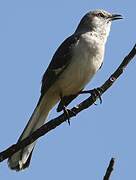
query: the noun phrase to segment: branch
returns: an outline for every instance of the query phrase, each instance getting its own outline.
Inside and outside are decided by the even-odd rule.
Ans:
[[[103,180],[109,180],[111,174],[113,170],[113,167],[115,162],[114,158],[111,158],[109,165],[103,178]]]
[[[28,137],[21,141],[16,144],[14,144],[5,150],[0,153],[0,162],[1,162],[6,159],[13,155],[16,152],[23,148],[32,143],[40,137],[44,135],[61,124],[67,120],[67,118],[66,114],[63,113],[63,114],[51,120],[38,129]],[[136,54],[136,43],[133,48],[130,52],[124,59],[120,65],[117,69],[109,78],[106,82],[99,87],[100,93],[101,96],[108,88],[110,88],[117,79],[123,72],[126,67]],[[74,111],[76,115],[77,114],[83,110],[87,109],[90,106],[100,97],[98,96],[97,95],[95,100],[91,95],[90,97],[85,100],[79,104],[75,107],[72,108],[71,111]],[[75,115],[72,113],[70,113],[70,117],[72,117]]]

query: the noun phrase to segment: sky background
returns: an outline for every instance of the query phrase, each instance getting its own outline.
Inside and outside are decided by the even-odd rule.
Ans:
[[[0,80],[1,84],[0,89],[0,112],[1,116],[0,145],[0,151],[15,143],[23,130],[40,96],[41,78],[49,63],[56,49],[64,39],[73,33],[82,16],[90,10],[99,9],[104,9],[110,12],[124,15],[124,20],[117,21],[113,23],[111,32],[106,45],[106,50],[104,64],[102,68],[92,81],[86,88],[89,89],[96,87],[102,84],[116,68],[120,63],[126,54],[130,51],[134,44],[136,35],[135,12],[136,4],[134,0],[124,1],[110,0],[96,1],[85,0],[75,1],[71,0],[67,1],[61,0],[56,1],[52,0],[48,1],[36,0],[20,0],[16,1],[12,0],[0,0]],[[101,180],[104,174],[111,157],[116,158],[115,169],[112,175],[112,180],[121,180],[136,179],[136,124],[135,111],[136,113],[136,96],[135,94],[136,90],[135,79],[136,59],[130,63],[130,64],[118,81],[102,96],[103,100],[103,105],[93,106],[72,119],[70,128],[66,122],[39,140],[34,152],[30,167],[22,172],[16,172],[9,170],[6,160],[0,164],[0,179],[9,180],[9,179],[20,180],[34,179],[59,180],[79,179],[77,180],[90,179]],[[50,119],[58,115],[54,109],[48,119]],[[73,106],[86,97],[83,96],[72,103]]]

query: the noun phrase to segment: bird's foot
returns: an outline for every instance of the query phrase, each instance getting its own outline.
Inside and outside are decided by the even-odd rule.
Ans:
[[[101,105],[102,103],[101,92],[104,91],[100,88],[93,88],[95,89],[82,91],[81,90],[80,94],[89,94],[87,93],[91,94],[93,101],[95,102],[97,99],[98,98],[100,102]],[[96,103],[93,104],[98,105]]]
[[[63,106],[64,115],[65,113],[69,126],[70,124],[70,119],[71,115],[76,116],[76,113],[73,111],[67,108],[65,107],[67,106]]]

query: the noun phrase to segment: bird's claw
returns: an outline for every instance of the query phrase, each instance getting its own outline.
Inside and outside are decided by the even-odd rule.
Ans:
[[[96,101],[97,96],[100,102],[100,104],[102,104],[101,91],[99,88],[94,88],[96,89],[91,90],[91,94],[93,101]],[[96,105],[98,104],[94,102],[95,106]]]
[[[100,99],[100,104],[102,104],[102,100],[101,95],[102,89],[100,88],[96,88],[92,90],[86,90],[81,92],[81,94],[86,94],[87,93],[91,94],[93,101],[95,102],[98,96],[99,101]],[[93,104],[98,105],[96,103]]]
[[[71,114],[74,116],[76,116],[76,113],[73,111],[67,108],[65,107],[67,106],[63,106],[63,110],[65,114],[69,125],[70,125],[70,120]]]

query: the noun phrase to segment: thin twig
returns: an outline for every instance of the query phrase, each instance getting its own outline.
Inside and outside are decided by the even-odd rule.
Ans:
[[[31,135],[20,142],[11,146],[5,150],[0,153],[0,162],[1,162],[6,159],[13,155],[16,152],[30,144],[40,137],[44,135],[61,124],[67,120],[67,118],[66,114],[63,113],[63,114],[51,120],[44,125],[33,133]],[[121,75],[128,64],[134,57],[136,54],[136,43],[133,48],[130,52],[124,59],[120,65],[117,69],[103,85],[99,87],[100,94],[102,95],[106,90],[112,86],[112,85],[120,75]],[[99,94],[95,99],[91,96],[76,106],[71,109],[71,112],[73,111],[77,114],[83,110],[88,108],[90,106],[95,102],[95,100],[99,98]],[[70,117],[73,117],[74,115],[73,113],[70,113]]]
[[[113,158],[111,158],[109,165],[104,176],[103,180],[109,180],[110,177],[113,170],[114,162],[115,164],[115,159]]]

